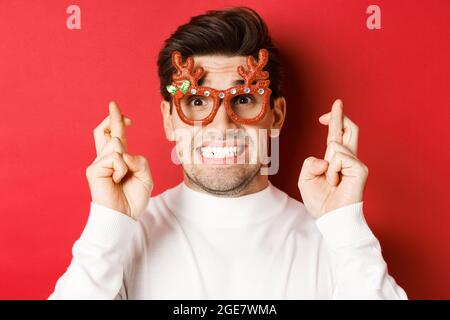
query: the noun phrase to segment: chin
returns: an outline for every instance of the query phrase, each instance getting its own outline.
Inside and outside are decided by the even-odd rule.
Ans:
[[[198,165],[186,166],[184,169],[187,176],[194,184],[208,192],[225,193],[234,191],[238,192],[240,191],[251,182],[259,172],[261,165],[257,164],[241,164],[219,165]]]

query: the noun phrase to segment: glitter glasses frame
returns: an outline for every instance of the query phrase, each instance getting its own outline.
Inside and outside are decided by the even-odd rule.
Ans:
[[[175,107],[179,116],[182,121],[189,125],[206,125],[212,122],[218,111],[222,102],[229,117],[235,122],[241,124],[253,124],[262,120],[266,114],[270,103],[270,97],[272,92],[270,88],[269,72],[262,70],[267,63],[269,55],[267,49],[260,49],[257,62],[252,56],[247,56],[247,68],[240,66],[237,67],[237,72],[244,80],[244,84],[231,87],[225,90],[219,90],[209,87],[197,85],[198,80],[202,78],[205,72],[203,68],[199,67],[193,72],[194,60],[192,57],[188,57],[185,63],[182,62],[182,57],[179,51],[172,52],[172,64],[176,68],[177,72],[173,74],[172,83],[165,88],[172,94]],[[184,113],[181,106],[181,100],[188,96],[212,97],[213,101],[213,107],[209,115],[202,119],[194,120],[187,117]],[[252,118],[243,118],[236,114],[232,108],[231,103],[232,98],[244,94],[262,95],[262,104],[260,113]]]

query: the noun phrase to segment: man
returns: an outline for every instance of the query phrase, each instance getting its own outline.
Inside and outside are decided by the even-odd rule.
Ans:
[[[124,116],[116,103],[110,103],[109,114],[94,131],[97,157],[86,171],[92,198],[90,215],[85,229],[73,248],[73,259],[67,271],[58,281],[50,299],[407,299],[406,294],[388,273],[379,243],[367,225],[362,212],[363,193],[369,169],[357,158],[358,127],[343,113],[342,101],[336,100],[330,112],[320,117],[319,121],[329,129],[325,159],[310,157],[304,161],[298,184],[304,203],[300,203],[272,185],[264,171],[269,165],[263,162],[264,138],[276,136],[283,125],[286,113],[286,101],[280,93],[280,66],[277,49],[273,45],[264,22],[253,9],[235,8],[219,11],[211,11],[196,17],[178,29],[165,43],[158,60],[162,97],[161,108],[167,139],[176,142],[176,150],[183,167],[183,183],[149,200],[153,185],[147,161],[144,157],[128,154],[125,130],[132,120]]]

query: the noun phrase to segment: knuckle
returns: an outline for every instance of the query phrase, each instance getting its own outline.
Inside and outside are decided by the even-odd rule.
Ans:
[[[111,156],[112,158],[117,160],[121,160],[122,158],[120,153],[116,151],[113,151],[111,154]]]
[[[367,165],[363,164],[363,168],[366,175],[370,174],[369,173],[369,169]]]
[[[114,138],[110,141],[112,149],[117,152],[119,151],[123,151],[123,147],[119,140],[116,139],[118,138]]]
[[[115,171],[120,172],[126,172],[128,169],[129,168],[125,165],[121,164],[119,166]]]
[[[332,157],[332,160],[336,160],[338,158],[342,157],[342,153],[339,151],[335,151]]]
[[[137,164],[138,162],[139,167],[143,168],[147,168],[148,167],[148,163],[146,158],[144,156],[140,155],[136,155],[135,157]]]
[[[139,160],[142,164],[147,166],[148,164],[148,163],[147,159],[143,156],[140,155],[139,158]]]
[[[312,165],[314,162],[316,158],[314,156],[311,156],[307,157],[304,161],[302,166],[302,170],[312,166]]]
[[[94,129],[92,133],[95,140],[101,139],[100,138],[99,131],[96,129]]]
[[[335,151],[332,157],[331,158],[330,162],[334,164],[339,161],[342,160],[346,156],[345,153],[339,151]]]
[[[114,136],[113,138],[112,136],[111,143],[116,147],[120,149],[118,150],[123,150],[123,143],[121,139],[122,138],[120,138],[116,136]]]
[[[306,158],[304,162],[304,165],[306,165],[310,164],[314,162],[315,158],[314,156],[310,156]]]
[[[338,146],[340,146],[338,142],[334,140],[331,140],[329,143],[329,145],[330,147],[336,149],[340,147]]]
[[[368,170],[369,172],[367,165],[363,164],[365,163],[359,162],[359,166],[361,171],[362,171],[363,174],[367,176],[368,174]]]
[[[327,146],[331,147],[336,149],[337,147],[338,149],[341,144],[338,141],[337,137],[333,136],[330,136],[328,140],[328,142]]]
[[[88,179],[92,176],[94,169],[95,169],[93,164],[92,164],[86,168],[85,173],[85,174]]]

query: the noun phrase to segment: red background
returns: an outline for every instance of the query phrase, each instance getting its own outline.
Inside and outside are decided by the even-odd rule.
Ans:
[[[281,168],[273,183],[294,197],[301,199],[296,184],[302,161],[309,155],[323,156],[326,144],[326,129],[316,118],[329,110],[334,99],[338,97],[344,100],[344,112],[360,127],[359,158],[368,165],[370,172],[364,200],[366,218],[381,242],[390,272],[411,298],[450,298],[449,194],[449,137],[450,1],[353,1],[323,0],[169,1],[9,1],[0,1],[0,196],[0,299],[45,299],[52,291],[56,281],[66,269],[71,259],[71,248],[86,223],[90,198],[84,171],[96,155],[91,131],[108,114],[108,100],[116,99],[126,114],[135,121],[128,131],[131,152],[145,155],[149,161],[155,182],[154,196],[181,181],[181,170],[170,161],[171,144],[164,139],[160,112],[156,58],[162,43],[179,24],[187,22],[190,16],[227,5],[247,5],[256,9],[266,20],[288,70],[286,92],[288,106],[287,121],[281,138]],[[367,30],[366,25],[366,8],[372,4],[380,5],[382,12],[382,30]],[[67,30],[66,25],[66,9],[71,3],[81,6],[81,30]]]

